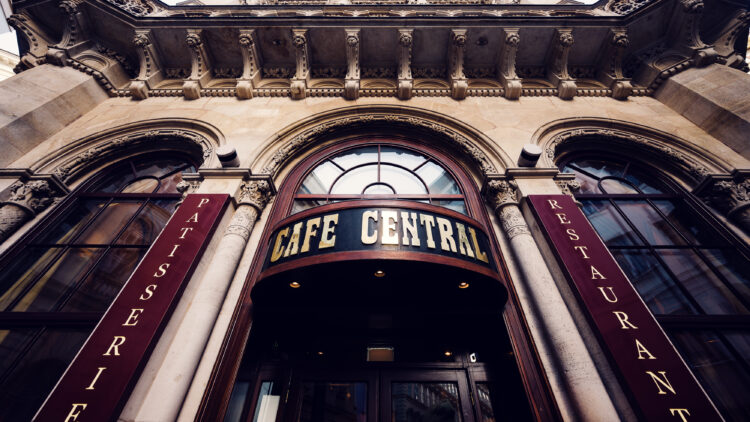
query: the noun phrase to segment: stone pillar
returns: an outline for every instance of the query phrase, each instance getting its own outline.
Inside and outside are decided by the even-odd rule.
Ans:
[[[24,224],[42,211],[53,202],[55,196],[59,196],[46,180],[32,180],[27,182],[17,182],[10,187],[10,196],[8,200],[0,204],[0,243],[4,242],[9,237]]]
[[[513,260],[521,275],[520,279],[515,280],[514,286],[521,302],[521,306],[555,397],[564,420],[593,421],[612,421],[621,420],[574,320],[534,239],[519,207],[518,190],[515,182],[506,180],[490,180],[485,190],[488,200],[495,210],[509,243]]]
[[[205,272],[190,306],[174,337],[163,363],[138,411],[134,421],[171,421],[176,420],[211,333],[229,287],[258,216],[273,195],[270,183],[265,180],[251,180],[243,183],[238,201],[238,206]],[[171,392],[165,395],[164,391]]]

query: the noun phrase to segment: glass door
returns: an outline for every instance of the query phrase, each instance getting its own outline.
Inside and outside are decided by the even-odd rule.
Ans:
[[[391,371],[383,372],[381,376],[381,422],[470,422],[474,421],[467,379],[465,370],[421,370],[419,371]]]

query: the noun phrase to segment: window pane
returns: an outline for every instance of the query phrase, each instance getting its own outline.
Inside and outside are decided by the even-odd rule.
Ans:
[[[48,232],[33,243],[45,244],[54,243],[63,244],[71,241],[79,231],[89,220],[95,214],[106,205],[107,200],[79,200],[70,210],[68,214],[59,222],[46,231]]]
[[[54,310],[58,302],[73,285],[78,282],[93,265],[104,251],[104,248],[71,248],[64,252],[60,257],[45,273],[13,308],[12,310],[18,312],[46,312]]]
[[[63,248],[40,248],[26,248],[19,258],[13,261],[0,272],[0,306],[0,310],[6,310],[15,298],[22,294],[25,289],[41,274],[45,271],[46,267],[63,251]]]
[[[607,246],[638,245],[642,243],[637,236],[634,231],[619,214],[609,201],[605,200],[585,200],[581,202],[584,204],[583,211]]]
[[[154,241],[165,225],[171,216],[172,209],[177,200],[160,200],[158,201],[151,201],[142,208],[137,217],[129,224],[127,228],[119,237],[116,244],[142,245],[149,245]]]
[[[368,163],[376,163],[378,160],[378,152],[376,146],[357,148],[343,153],[332,159],[333,161],[344,169],[347,170],[357,165]]]
[[[435,205],[447,208],[466,215],[467,213],[464,201],[460,200],[432,200],[432,204]]]
[[[320,422],[325,421],[348,422],[365,422],[367,418],[367,384],[363,382],[302,382],[302,404],[299,422]]]
[[[74,242],[78,244],[110,244],[120,231],[140,208],[141,202],[119,202],[111,202],[108,207],[100,214],[92,224],[88,226],[80,236]]]
[[[581,184],[580,190],[577,192],[583,194],[596,193],[601,193],[598,187],[598,179],[592,178],[569,166],[566,166],[561,170],[566,173],[576,173],[576,180]]]
[[[34,337],[39,329],[14,329],[12,330],[0,330],[0,378],[1,380],[8,369],[14,364],[16,358],[18,358],[25,347]]]
[[[748,400],[748,391],[750,391],[750,374],[729,350],[719,334],[711,331],[692,331],[683,330],[669,332],[675,345],[727,420],[742,421],[750,420],[750,400]],[[743,336],[746,345],[750,336],[747,332],[735,334],[735,337]]]
[[[425,161],[425,157],[418,153],[400,148],[388,146],[381,146],[381,163],[390,163],[402,166],[412,170]]]
[[[741,254],[734,250],[724,249],[706,249],[702,251],[709,260],[730,283],[739,294],[746,302],[750,301],[750,262]]]
[[[677,314],[693,314],[698,313],[662,266],[647,250],[612,250],[612,254],[637,291],[653,313],[658,315]]]
[[[331,194],[361,194],[366,186],[372,183],[378,182],[378,166],[375,164],[374,164],[356,168],[344,174],[331,189]]]
[[[251,383],[247,381],[238,381],[235,382],[224,419],[224,422],[240,422],[248,391]]]
[[[377,183],[371,185],[367,187],[363,193],[367,195],[395,194],[396,193],[392,187],[388,185],[381,183]]]
[[[176,186],[182,181],[183,177],[183,173],[193,170],[192,166],[185,170],[176,172],[169,176],[162,178],[160,182],[160,186],[157,193],[178,193]]]
[[[723,243],[723,239],[717,236],[717,234],[703,223],[701,218],[688,210],[688,205],[680,202],[669,200],[652,200],[654,204],[681,233],[693,244],[698,244],[702,243],[707,245]]]
[[[624,177],[638,188],[642,192],[646,194],[651,194],[662,193],[662,190],[654,187],[649,179],[653,180],[653,176],[651,176],[644,174],[638,170],[633,170],[632,167],[628,169],[628,174]]]
[[[62,311],[75,312],[104,312],[128,279],[146,252],[147,248],[112,248],[72,295],[63,307]]]
[[[325,204],[326,200],[322,199],[318,200],[314,199],[312,200],[295,200],[293,206],[293,210],[292,208],[291,214],[295,214],[304,210]]]
[[[451,175],[446,172],[442,167],[432,162],[431,161],[418,169],[416,173],[422,178],[429,188],[430,194],[461,194],[460,190]]]
[[[639,231],[646,239],[649,244],[656,245],[682,245],[686,242],[669,225],[649,203],[645,200],[631,201],[618,201],[616,203],[628,218],[632,224],[636,226]]]
[[[628,183],[621,180],[615,179],[605,179],[600,181],[600,185],[604,193],[611,194],[638,194],[639,192]]]
[[[658,250],[659,254],[673,273],[703,309],[707,314],[718,314],[747,313],[747,309],[742,304],[708,267],[699,256],[692,251],[687,249],[677,250]]]
[[[458,400],[458,389],[456,383],[413,383],[393,382],[392,391],[391,422],[431,421],[450,422],[461,422],[461,415]]]
[[[497,420],[495,416],[495,409],[493,409],[493,402],[497,400],[497,396],[499,392],[494,391],[491,384],[487,383],[476,383],[477,395],[479,403],[478,408],[480,416],[480,422],[494,422]],[[502,409],[498,408],[497,410],[501,411]]]
[[[149,177],[147,178],[139,179],[132,182],[125,186],[121,191],[123,193],[152,193],[156,190],[159,185],[159,180],[155,178]]]
[[[609,176],[621,176],[625,166],[622,164],[609,161],[592,159],[581,159],[569,163],[599,178]]]
[[[4,404],[0,409],[0,421],[30,421],[86,339],[90,331],[89,329],[47,329],[40,337],[3,382],[0,386],[0,403]]]
[[[401,168],[385,164],[380,167],[380,181],[389,185],[395,189],[397,194],[428,194],[427,190],[424,184],[412,173]]]
[[[333,181],[343,172],[340,169],[330,162],[326,161],[315,168],[304,180],[297,193],[300,194],[327,194]]]

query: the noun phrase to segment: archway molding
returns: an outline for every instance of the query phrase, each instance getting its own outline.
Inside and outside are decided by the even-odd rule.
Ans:
[[[646,126],[618,120],[595,118],[575,118],[552,121],[536,131],[531,141],[541,147],[544,152],[540,163],[541,167],[556,167],[556,162],[562,157],[572,152],[591,151],[599,151],[613,153],[623,153],[638,157],[640,161],[666,171],[692,187],[698,185],[707,175],[726,174],[730,172],[725,163],[712,153],[676,136]]]
[[[286,127],[264,142],[261,152],[252,165],[252,169],[259,169],[256,173],[275,175],[290,161],[315,145],[340,137],[357,134],[381,133],[414,135],[437,140],[436,146],[442,145],[462,154],[465,161],[475,167],[470,170],[482,176],[496,174],[511,165],[512,161],[506,153],[498,148],[490,139],[475,128],[447,115],[413,107],[385,105],[369,105],[339,108],[298,121]]]

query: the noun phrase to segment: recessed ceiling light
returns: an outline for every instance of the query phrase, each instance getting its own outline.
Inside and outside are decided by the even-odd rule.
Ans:
[[[458,284],[458,288],[463,289],[465,289],[469,287],[469,283],[465,281],[463,281]]]
[[[448,357],[452,356],[453,354],[451,350],[446,350],[444,353],[445,356]]]
[[[290,287],[295,288],[295,289],[301,287],[301,284],[299,282],[295,281],[289,283]]]
[[[324,355],[324,352],[323,351],[319,351],[316,353],[320,356]]]
[[[382,270],[377,270],[374,272],[374,276],[380,278],[384,277],[385,276],[385,272]]]

